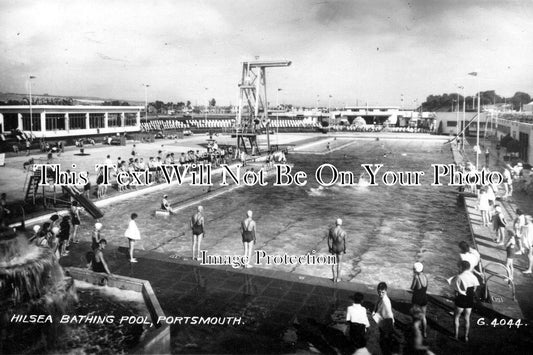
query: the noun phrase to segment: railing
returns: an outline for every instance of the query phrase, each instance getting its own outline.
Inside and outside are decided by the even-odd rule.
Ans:
[[[511,287],[512,291],[513,301],[517,301],[516,297],[515,286],[514,282],[511,276],[510,277],[510,272],[506,265],[502,263],[494,262],[490,262],[485,266],[484,281],[485,285],[487,285],[487,283],[492,277],[496,276],[501,278],[507,281]],[[504,268],[507,276],[502,275],[495,272],[491,272],[491,275],[487,277],[488,269],[489,265],[496,265]],[[488,299],[488,287],[485,287],[485,299]]]

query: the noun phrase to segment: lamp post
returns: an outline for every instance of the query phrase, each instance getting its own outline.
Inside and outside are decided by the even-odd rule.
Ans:
[[[147,94],[147,90],[150,85],[148,84],[142,84],[145,88],[145,123],[148,123],[147,117],[148,109]]]
[[[30,75],[29,78],[29,99],[30,117],[30,131],[32,138],[33,136],[33,125],[32,106],[32,79],[34,79],[37,77]]]
[[[415,110],[417,112],[415,124],[415,130],[418,126],[418,122],[420,118],[418,114],[418,99],[416,98],[415,100],[414,98]]]
[[[332,96],[331,93],[328,97],[328,130],[330,129],[331,123],[331,122],[330,105]]]
[[[466,131],[465,124],[465,113],[466,99],[464,95],[464,86],[459,85],[457,88],[461,89],[461,92],[463,96],[463,108],[462,127],[463,135],[461,147],[462,151],[464,151],[465,132]],[[460,102],[459,93],[458,95],[458,100],[460,104]]]
[[[481,152],[479,144],[479,139],[480,119],[480,97],[479,82],[479,78],[475,81],[477,81],[477,93],[478,97],[477,108],[477,123],[476,144],[476,150],[475,148],[476,156],[476,170],[478,170],[479,162],[479,155]],[[478,72],[470,72],[472,73],[467,73],[470,75],[478,77]]]
[[[208,89],[206,86],[205,91],[205,99],[206,104],[205,111],[204,121],[204,125],[207,129],[207,114],[209,105],[207,93]]]
[[[276,98],[276,113],[277,125],[276,138],[277,144],[279,144],[278,140],[279,130],[279,92],[283,90],[280,88],[277,89]]]

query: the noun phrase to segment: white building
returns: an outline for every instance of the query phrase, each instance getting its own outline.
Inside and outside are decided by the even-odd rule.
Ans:
[[[140,122],[141,114],[144,110],[144,106],[77,106],[33,105],[31,109],[32,120],[30,117],[30,105],[18,105],[16,106],[0,106],[0,133],[5,134],[17,129],[30,134],[37,138],[51,138],[103,134],[110,134],[140,131]]]

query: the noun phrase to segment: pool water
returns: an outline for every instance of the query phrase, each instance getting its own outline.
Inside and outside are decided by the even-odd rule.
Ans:
[[[289,162],[294,164],[294,170],[308,172],[307,186],[273,186],[273,180],[266,186],[243,187],[201,202],[205,209],[206,233],[202,246],[209,254],[228,255],[242,255],[240,223],[248,210],[252,210],[257,224],[257,243],[255,248],[270,254],[302,255],[314,250],[317,254],[328,255],[327,232],[337,218],[343,218],[343,227],[348,234],[346,254],[341,262],[342,280],[364,283],[375,286],[379,281],[384,281],[394,288],[409,289],[412,276],[412,264],[416,261],[423,262],[429,281],[429,293],[451,295],[446,279],[457,272],[458,241],[471,239],[464,208],[457,206],[454,187],[431,187],[431,163],[452,163],[450,148],[438,140],[394,139],[338,139],[320,142],[307,146],[305,150],[288,156]],[[162,193],[153,193],[104,208],[103,235],[112,245],[127,246],[125,234],[131,212],[139,215],[137,222],[143,239],[138,243],[139,248],[187,257],[191,257],[191,233],[188,224],[191,216],[195,213],[196,205],[192,205],[169,218],[154,217],[154,212],[159,206]],[[319,190],[313,174],[319,165],[329,163],[341,170],[354,171],[356,178],[364,171],[360,164],[384,164],[382,170],[401,171],[423,170],[426,174],[421,180],[421,186],[358,186],[332,186]],[[171,204],[207,196],[206,187],[172,186],[165,191]],[[257,265],[261,267],[328,278],[332,277],[330,266],[288,265]],[[86,218],[80,230],[84,239],[90,240],[91,223]],[[329,152],[326,147],[328,141],[330,145]]]

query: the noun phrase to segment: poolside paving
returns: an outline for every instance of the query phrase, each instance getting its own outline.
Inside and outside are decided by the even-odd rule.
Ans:
[[[533,277],[522,273],[527,267],[527,257],[523,255],[515,255],[514,262],[514,276],[512,284],[508,282],[505,266],[506,254],[505,248],[497,245],[494,241],[495,236],[492,226],[486,227],[482,226],[480,211],[476,210],[477,199],[473,197],[466,197],[465,205],[474,243],[481,255],[483,265],[485,269],[490,300],[490,307],[505,317],[533,321]],[[510,198],[506,199],[498,198],[497,203],[502,206],[502,210],[507,220],[512,222],[515,218],[517,208],[521,208],[527,214],[531,214],[530,206],[523,203],[517,198]],[[496,170],[503,168],[507,165],[497,154],[491,153],[489,162],[491,169]],[[456,162],[461,162],[463,158],[462,154],[456,149],[452,147],[452,152]],[[521,192],[514,192],[515,197]],[[492,153],[496,149],[490,149]],[[509,228],[513,223],[509,222]]]
[[[289,353],[313,351],[324,353],[349,353],[354,352],[341,333],[346,307],[351,304],[350,297],[356,290],[364,294],[369,317],[376,301],[375,286],[348,282],[334,283],[329,279],[259,268],[247,269],[235,269],[230,266],[204,266],[186,257],[140,250],[134,251],[139,263],[129,263],[126,248],[109,245],[104,252],[112,272],[120,275],[149,280],[166,315],[170,317],[202,316],[207,317],[236,317],[242,319],[239,325],[194,325],[176,324],[171,326],[172,353]],[[485,304],[477,304],[472,316],[471,343],[467,344],[450,339],[453,333],[452,300],[431,294],[428,315],[429,332],[427,342],[432,350],[439,354],[454,353],[493,353],[494,346],[518,353],[531,344],[533,332],[531,326],[523,326],[518,329],[499,327],[477,326],[478,319],[489,320],[502,318],[501,314]],[[405,290],[389,290],[394,310],[399,343],[405,346],[410,333],[410,293]],[[61,258],[61,265],[66,266],[84,267],[84,253],[91,248],[89,243],[81,243],[72,247],[69,256]],[[367,348],[374,354],[379,354],[377,325],[372,320]]]

